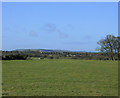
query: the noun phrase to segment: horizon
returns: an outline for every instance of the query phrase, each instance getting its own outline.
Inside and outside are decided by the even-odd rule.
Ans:
[[[89,52],[94,53],[102,53],[99,51],[86,51],[82,50],[84,51],[74,50],[67,50],[55,49],[42,49],[44,48],[39,49],[29,48],[22,49],[21,47],[21,49],[17,49],[9,50],[0,50],[1,51],[15,51],[28,50],[48,50],[59,51],[72,52],[86,52],[91,53]]]
[[[2,51],[6,50],[25,49],[31,49],[29,48],[36,49],[48,49],[65,50],[78,51],[97,52],[95,49],[98,47],[97,42],[109,34],[116,36],[118,36],[118,3],[116,2],[101,2],[97,3],[93,2],[84,2],[86,3],[80,2],[70,2],[62,2],[58,3],[54,2],[44,2],[46,3],[41,2],[37,3],[33,2],[32,3],[28,2],[22,2],[18,3],[12,2],[6,3],[8,2],[3,2],[2,7],[2,18],[3,16],[2,23],[2,30],[3,28],[2,35]]]

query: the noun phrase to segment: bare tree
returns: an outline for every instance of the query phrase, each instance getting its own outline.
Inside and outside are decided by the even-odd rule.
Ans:
[[[109,56],[110,60],[115,60],[115,57],[118,56],[120,47],[119,44],[120,37],[116,37],[112,35],[108,35],[103,39],[102,39],[96,43],[101,46],[100,47],[100,48],[97,49],[102,52],[107,54]]]

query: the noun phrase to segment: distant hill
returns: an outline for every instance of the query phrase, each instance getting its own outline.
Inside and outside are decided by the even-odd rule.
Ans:
[[[59,50],[47,49],[17,49],[13,51],[27,51],[25,52],[29,51],[33,51],[46,52],[69,52],[71,51],[63,50]]]
[[[33,51],[46,52],[86,52],[84,51],[76,51],[64,50],[60,50],[48,49],[17,49],[13,51],[27,51],[25,52]]]

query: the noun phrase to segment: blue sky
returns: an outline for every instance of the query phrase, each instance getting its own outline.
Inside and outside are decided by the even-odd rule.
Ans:
[[[103,38],[108,34],[111,34],[117,36],[118,34],[118,3],[116,2],[110,2],[112,3],[107,2],[97,3],[91,2],[85,3],[81,2],[77,3],[73,2],[60,2],[62,3],[49,2],[43,3],[45,2],[23,2],[19,3],[11,2],[7,3],[7,2],[2,4],[2,50],[26,49],[60,49],[64,50],[83,51],[95,51],[96,47],[98,46],[96,42]]]

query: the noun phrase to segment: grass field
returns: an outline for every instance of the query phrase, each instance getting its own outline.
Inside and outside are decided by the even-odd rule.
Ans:
[[[116,61],[101,61],[89,60],[85,60],[57,59],[51,59],[53,60],[47,59],[43,59],[45,60],[20,60],[2,61],[3,73],[3,85],[2,83],[3,89],[3,95],[6,96],[117,96],[118,94],[118,62]]]

